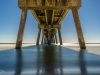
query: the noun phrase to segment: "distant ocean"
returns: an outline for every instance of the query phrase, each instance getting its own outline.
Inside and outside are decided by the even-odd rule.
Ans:
[[[88,51],[93,53],[100,54],[100,43],[86,43],[86,46]],[[0,43],[0,51],[5,50],[14,49],[16,44],[14,43]],[[79,45],[78,43],[62,43],[64,44],[60,46],[67,48],[69,48],[79,51],[80,50]],[[23,42],[22,47],[35,46],[37,44],[33,43],[24,43]],[[56,45],[60,45],[59,43],[57,44],[53,44]]]
[[[2,50],[6,50],[15,48],[15,45],[17,44],[13,43],[0,43],[0,52]],[[32,46],[36,44],[25,43],[21,45],[24,47],[31,46]]]

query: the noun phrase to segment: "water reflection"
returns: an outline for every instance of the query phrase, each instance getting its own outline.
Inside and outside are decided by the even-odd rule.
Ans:
[[[40,46],[38,44],[37,49],[37,71],[36,75],[40,75],[40,65],[41,61],[40,56],[41,58],[40,53]]]
[[[45,46],[43,49],[43,75],[56,75],[56,50],[54,46]]]
[[[63,67],[62,56],[62,49],[60,45],[59,47],[59,60],[60,72],[61,75],[65,75],[63,73]]]
[[[21,75],[22,67],[22,50],[20,49],[16,49],[16,64],[15,75]]]
[[[79,61],[81,73],[81,75],[88,75],[87,72],[86,62],[84,56],[86,50],[80,50],[79,55]]]
[[[63,64],[66,59],[65,58],[63,62],[62,58],[64,57],[62,57],[63,51],[62,53],[62,48],[63,47],[59,46],[56,48],[57,47],[50,45],[52,46],[46,46],[40,47],[42,46],[37,46],[37,59],[36,60],[37,64],[36,69],[37,67],[36,71],[36,75],[58,75],[56,74],[61,75],[67,74],[68,75],[67,73],[63,73],[66,71],[63,71],[64,67],[63,68]],[[22,55],[22,51],[23,50],[20,49],[16,50],[16,64],[15,75],[21,75],[22,69],[23,58]],[[79,55],[79,65],[81,73],[81,75],[87,75],[86,62],[84,57],[85,51],[86,50],[80,50]],[[76,62],[76,61],[77,60],[73,61]],[[71,50],[70,48],[69,50]],[[67,56],[67,53],[66,54]],[[66,67],[67,69],[67,66]]]

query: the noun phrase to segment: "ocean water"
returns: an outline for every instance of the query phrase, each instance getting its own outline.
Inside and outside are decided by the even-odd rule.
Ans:
[[[0,75],[100,75],[100,46],[88,46],[87,49],[81,50],[80,50],[78,46],[69,46],[49,45],[41,45],[37,46],[33,45],[32,46],[22,47],[22,49],[15,49],[12,47],[6,47],[8,48],[1,47],[0,52]]]

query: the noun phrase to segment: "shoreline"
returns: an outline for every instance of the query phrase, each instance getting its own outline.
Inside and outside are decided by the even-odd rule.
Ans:
[[[16,44],[14,43],[0,43],[0,51],[10,49],[16,48],[15,47]],[[64,47],[79,47],[79,44],[77,43],[62,43],[64,44],[60,46]],[[23,42],[22,47],[32,46],[37,45],[35,43],[31,44],[33,43],[24,43]],[[90,45],[90,43],[85,45],[88,47],[99,47],[100,45],[100,44],[95,44],[91,43]],[[60,45],[59,42],[58,44],[54,44],[56,45]]]

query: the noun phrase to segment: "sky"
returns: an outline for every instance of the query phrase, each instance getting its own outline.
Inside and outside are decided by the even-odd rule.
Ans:
[[[19,30],[19,25],[21,14],[21,10],[18,6],[18,0],[1,0],[0,3],[0,43],[15,43],[17,38],[18,28]],[[100,0],[82,0],[82,7],[78,10],[81,23],[81,25],[84,37],[86,43],[100,43],[100,14],[99,16],[100,12]],[[62,39],[64,43],[78,43],[77,36],[77,35],[74,22],[73,18],[72,13],[70,10],[69,12],[63,21],[61,25],[62,25],[61,31],[62,35]],[[37,36],[38,32],[38,26],[36,21],[30,12],[31,11],[28,11],[26,23],[25,28],[23,40],[23,43],[35,43],[36,41]]]

